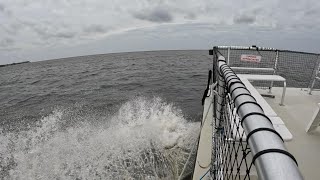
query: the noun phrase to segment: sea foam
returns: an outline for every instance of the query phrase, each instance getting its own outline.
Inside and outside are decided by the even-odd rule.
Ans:
[[[160,98],[152,98],[138,97],[123,104],[116,113],[107,117],[101,117],[104,122],[97,125],[90,123],[93,119],[89,119],[67,126],[68,117],[72,114],[73,121],[79,119],[83,119],[82,115],[77,115],[69,111],[58,108],[49,115],[40,119],[36,126],[32,127],[27,131],[13,132],[2,132],[0,135],[0,170],[1,176],[10,179],[103,179],[176,179],[179,175],[191,149],[196,142],[199,131],[199,123],[187,122],[180,110],[172,104],[166,103]]]

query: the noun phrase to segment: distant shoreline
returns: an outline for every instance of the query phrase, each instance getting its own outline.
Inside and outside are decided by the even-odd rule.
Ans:
[[[21,64],[30,63],[30,61],[25,61],[16,63],[6,64],[0,65],[0,67],[4,67],[9,66]]]

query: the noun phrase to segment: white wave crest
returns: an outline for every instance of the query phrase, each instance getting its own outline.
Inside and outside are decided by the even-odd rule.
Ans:
[[[65,122],[69,112],[64,110],[58,109],[48,116],[41,119],[36,127],[31,128],[30,130],[17,133],[8,133],[2,132],[0,135],[0,170],[1,176],[11,179],[95,179],[99,178],[106,179],[173,179],[178,176],[192,146],[196,141],[199,129],[199,123],[188,123],[183,116],[180,110],[172,105],[166,103],[159,98],[148,99],[141,96],[122,105],[116,114],[110,117],[104,117],[105,122],[97,126],[92,125],[89,119],[76,125],[66,127]]]

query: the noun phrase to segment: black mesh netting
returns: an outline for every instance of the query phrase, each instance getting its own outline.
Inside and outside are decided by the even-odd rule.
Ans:
[[[217,109],[217,113],[219,113],[219,115],[216,114],[215,129],[213,137],[214,147],[213,154],[213,161],[212,174],[214,179],[223,179],[227,180],[232,179],[257,179],[257,176],[255,168],[252,164],[252,157],[250,149],[245,139],[246,134],[242,128],[237,114],[235,105],[229,93],[225,87],[221,87],[225,90],[222,94],[217,94],[224,100],[221,102],[215,101],[221,106],[221,110]],[[220,75],[219,81],[224,81]]]

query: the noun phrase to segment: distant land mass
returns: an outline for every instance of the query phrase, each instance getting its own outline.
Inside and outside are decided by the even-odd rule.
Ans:
[[[21,64],[30,63],[30,61],[25,61],[16,63],[6,64],[0,65],[0,67],[10,66],[15,65]]]

